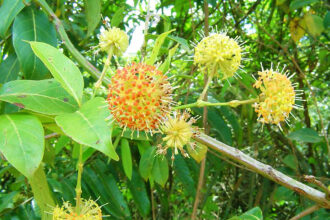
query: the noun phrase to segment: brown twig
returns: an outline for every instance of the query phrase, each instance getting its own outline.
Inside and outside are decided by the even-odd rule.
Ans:
[[[309,175],[305,175],[304,174],[303,179],[306,181],[315,185],[316,185],[323,190],[326,194],[328,197],[330,194],[330,190],[320,181],[316,179],[316,177]]]
[[[315,205],[305,210],[292,218],[289,220],[297,220],[302,218],[320,209],[321,208],[317,205]]]

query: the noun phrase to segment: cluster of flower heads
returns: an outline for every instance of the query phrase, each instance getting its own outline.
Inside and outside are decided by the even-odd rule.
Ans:
[[[172,88],[166,76],[154,66],[141,63],[137,64],[133,63],[127,66],[122,69],[118,69],[116,74],[113,76],[109,85],[108,102],[111,113],[120,126],[125,129],[127,127],[132,130],[141,131],[147,131],[152,132],[158,129],[160,122],[169,114],[172,103]]]
[[[261,94],[259,96],[259,102],[254,104],[255,110],[258,115],[258,121],[269,124],[274,124],[280,126],[280,122],[286,121],[291,111],[295,106],[296,94],[294,88],[291,83],[289,77],[285,74],[278,72],[278,70],[275,71],[271,69],[258,72],[259,77],[253,86],[256,88],[261,90]]]
[[[195,48],[194,63],[199,66],[202,70],[207,72],[211,77],[218,73],[219,68],[222,74],[222,79],[226,79],[233,76],[240,67],[242,57],[241,56],[242,49],[237,40],[229,37],[224,33],[214,33],[209,36],[205,37],[199,42]]]
[[[192,125],[196,120],[190,117],[187,112],[177,112],[171,113],[171,106],[173,105],[172,94],[173,89],[167,77],[153,65],[149,65],[142,63],[132,63],[119,70],[112,76],[107,100],[111,113],[124,132],[127,127],[136,132],[143,131],[153,133],[160,132],[166,136],[162,140],[166,143],[159,147],[158,153],[166,153],[168,148],[174,148],[174,155],[180,151],[185,157],[187,154],[182,147],[187,145],[193,150],[196,144],[190,140],[197,131]],[[253,86],[261,90],[259,100],[254,106],[258,116],[258,122],[275,124],[280,126],[280,122],[285,121],[294,107],[295,97],[295,91],[289,79],[286,75],[270,69],[258,73],[260,77]],[[222,79],[226,79],[235,75],[241,64],[243,50],[237,39],[231,38],[224,33],[214,33],[209,36],[203,38],[195,47],[194,63],[199,66],[202,71],[206,71],[210,77],[217,75],[220,69]],[[113,53],[118,55],[125,51],[128,45],[128,39],[126,34],[117,28],[113,28],[101,34],[100,41],[100,48],[105,51],[113,50]]]
[[[61,207],[55,207],[52,214],[53,215],[52,219],[55,220],[101,220],[102,218],[102,214],[101,209],[95,201],[82,199],[82,201],[81,205],[79,209],[79,213],[76,212],[76,207],[74,207],[68,202],[64,202],[63,206]]]

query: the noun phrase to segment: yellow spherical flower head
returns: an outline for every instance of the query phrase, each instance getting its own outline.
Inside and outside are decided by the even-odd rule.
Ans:
[[[207,71],[210,76],[215,76],[220,68],[221,74],[222,72],[221,78],[224,79],[234,76],[235,72],[239,69],[241,61],[241,55],[242,49],[236,40],[229,37],[224,33],[216,33],[203,38],[197,45],[195,48],[194,63],[199,66],[202,70]]]
[[[102,218],[102,214],[101,209],[95,201],[91,200],[86,200],[82,199],[82,203],[80,208],[80,212],[76,214],[76,207],[74,207],[68,202],[64,202],[63,206],[61,207],[55,207],[52,214],[53,214],[53,220],[101,220]]]
[[[261,72],[258,72],[259,77],[257,81],[255,82],[254,87],[261,90],[261,94],[259,96],[259,102],[254,105],[256,111],[258,115],[258,121],[269,124],[277,124],[280,128],[280,122],[285,121],[294,107],[296,94],[290,80],[286,75],[270,69],[271,70],[265,70]]]
[[[183,112],[175,111],[173,115],[169,117],[164,121],[160,127],[160,131],[164,136],[163,141],[165,142],[165,146],[159,145],[158,154],[166,154],[168,148],[174,148],[172,156],[172,161],[174,158],[174,154],[178,154],[179,149],[183,156],[187,157],[189,155],[184,151],[184,146],[187,145],[193,149],[195,148],[196,144],[192,139],[193,136],[197,134],[198,130],[191,125],[196,122],[196,118],[191,117],[188,112]]]
[[[116,27],[115,27],[104,31],[100,36],[100,40],[99,45],[101,50],[106,52],[109,53],[113,53],[113,55],[119,56],[126,51],[127,48],[129,43],[127,34],[123,31]]]
[[[152,132],[157,130],[161,120],[169,114],[172,103],[172,88],[166,76],[154,66],[141,63],[137,64],[132,62],[132,64],[116,71],[118,72],[113,76],[109,85],[109,91],[108,98],[109,108],[114,118],[125,131],[126,126],[132,130],[141,131],[147,131]]]

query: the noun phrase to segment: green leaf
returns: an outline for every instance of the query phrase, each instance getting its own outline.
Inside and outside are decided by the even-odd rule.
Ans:
[[[92,165],[92,167],[95,172],[97,176],[96,181],[99,183],[95,186],[100,189],[100,183],[104,188],[104,192],[106,193],[105,202],[101,204],[105,204],[109,202],[110,202],[111,209],[117,212],[120,215],[116,218],[119,219],[130,219],[130,212],[126,202],[121,192],[118,187],[118,183],[117,183],[115,178],[114,177],[110,172],[112,171],[113,167],[107,164],[100,160],[96,160]],[[95,193],[97,198],[99,195],[103,195],[103,193]]]
[[[155,182],[159,183],[163,188],[169,176],[169,171],[167,159],[163,156],[159,155],[155,156],[155,157],[152,169],[152,178],[153,178]]]
[[[188,166],[187,165],[187,164],[180,154],[177,154],[175,157],[174,164],[174,168],[176,176],[180,182],[184,185],[184,189],[185,189],[188,195],[193,196],[195,195],[196,191],[195,183],[192,177]]]
[[[290,10],[292,11],[300,8],[311,4],[320,1],[318,0],[295,0],[291,2],[290,5]]]
[[[14,115],[0,115],[0,150],[9,162],[19,171],[28,178],[33,176],[33,174],[39,166],[42,160],[44,152],[44,133],[42,125],[38,119],[34,116],[28,115],[12,114]]]
[[[58,138],[56,145],[55,143],[55,155],[59,153],[64,147],[70,143],[70,138],[66,136],[62,135],[64,136],[60,136],[59,140]]]
[[[150,202],[146,188],[146,186],[143,180],[135,169],[133,169],[132,176],[132,180],[130,181],[128,181],[128,188],[129,188],[136,206],[138,209],[141,215],[146,218],[150,212],[151,208]]]
[[[290,154],[284,157],[286,158],[283,159],[283,163],[289,167],[294,170],[297,170],[297,165],[294,155]]]
[[[15,191],[4,195],[0,197],[0,214],[3,210],[8,209],[12,209],[14,207],[14,203],[13,201],[14,197],[20,192]]]
[[[75,141],[81,144],[89,146],[103,153],[113,159],[118,160],[119,158],[112,145],[111,140],[111,135],[110,128],[105,119],[109,116],[109,112],[105,106],[106,104],[104,99],[100,97],[97,97],[83,104],[81,108],[77,111],[73,113],[60,115],[55,118],[56,123],[60,126],[64,133],[70,137]]]
[[[277,188],[276,189],[274,193],[274,201],[277,202],[284,200],[285,201],[293,201],[295,199],[294,194],[295,193],[291,190],[286,188],[287,187],[280,186]]]
[[[0,64],[0,84],[3,84],[10,81],[15,80],[17,79],[20,69],[18,60],[16,56],[17,55],[11,54]]]
[[[91,165],[92,169],[89,167],[84,168],[83,181],[88,187],[95,198],[100,197],[98,203],[103,204],[108,204],[102,208],[111,214],[113,218],[118,219],[129,219],[129,211],[126,203],[121,193],[118,188],[115,178],[112,175],[107,169],[107,166],[103,165],[97,161]]]
[[[330,27],[330,11],[328,11],[325,16],[323,20],[324,29],[325,27],[326,29]]]
[[[317,143],[321,141],[322,141],[322,137],[320,137],[316,131],[310,128],[303,128],[296,131],[290,133],[287,137],[293,140],[310,143]]]
[[[93,32],[99,23],[101,18],[101,0],[84,0],[85,7],[86,13],[86,17],[88,26],[88,30],[87,35],[88,36],[93,33]]]
[[[19,13],[15,19],[13,27],[13,44],[20,63],[21,69],[26,79],[42,79],[49,78],[50,75],[49,72],[42,62],[35,56],[30,46],[26,41],[35,41],[44,42],[55,46],[57,45],[56,32],[54,27],[45,14],[40,10],[35,9],[32,7],[26,7],[20,14]]]
[[[122,139],[121,140],[121,150],[122,162],[124,170],[125,173],[127,177],[131,180],[132,176],[132,157],[128,140],[124,138]]]
[[[323,24],[323,19],[320,17],[316,15],[308,13],[304,17],[305,22],[308,32],[314,37],[320,36],[324,29]]]
[[[172,40],[177,42],[177,43],[181,44],[182,48],[187,51],[190,51],[190,48],[187,40],[183,38],[171,35],[168,35],[167,37]]]
[[[0,16],[1,20],[0,25],[0,37],[5,39],[6,33],[17,14],[26,6],[22,3],[22,0],[4,0],[0,8]]]
[[[67,57],[58,50],[50,45],[44,43],[38,42],[30,42],[33,51],[42,61],[50,71],[54,77],[62,86],[68,93],[70,93],[80,106],[81,103],[82,96],[84,84],[82,75],[80,71],[76,65]]]
[[[40,113],[44,114],[53,115],[57,115],[67,113],[71,113],[78,109],[78,106],[74,99],[64,90],[58,82],[53,79],[36,81],[30,80],[18,80],[9,82],[5,84],[0,89],[0,100],[8,102],[16,105],[16,106]]]
[[[263,220],[263,216],[262,211],[259,207],[255,207],[251,209],[244,213],[240,216],[236,216],[229,219],[230,220]]]
[[[122,7],[117,10],[116,11],[114,15],[113,16],[110,21],[111,23],[111,27],[115,27],[119,26],[120,22],[121,23],[125,16],[125,11],[126,9],[124,5],[123,7]]]
[[[159,70],[163,72],[164,73],[166,73],[168,70],[170,66],[170,64],[172,57],[177,49],[179,45],[178,43],[176,46],[169,50],[168,56],[165,61],[159,68]]]
[[[164,42],[165,38],[172,32],[175,31],[173,30],[175,29],[171,30],[167,32],[165,32],[159,35],[157,38],[154,46],[150,57],[146,62],[146,64],[153,65],[155,63],[156,59],[161,47]]]
[[[150,175],[152,170],[155,157],[156,149],[155,147],[151,147],[151,148],[146,149],[142,156],[141,157],[139,164],[139,171],[141,176],[146,180],[148,179]]]

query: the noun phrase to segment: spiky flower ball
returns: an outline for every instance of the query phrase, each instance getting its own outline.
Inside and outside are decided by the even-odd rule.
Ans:
[[[259,96],[259,102],[254,105],[256,111],[258,115],[258,121],[269,124],[275,124],[280,126],[280,122],[284,122],[294,107],[296,94],[290,80],[286,75],[270,69],[258,72],[259,77],[257,81],[255,82],[254,87],[260,89],[261,93]]]
[[[191,125],[196,122],[196,118],[191,117],[189,113],[185,111],[182,113],[178,111],[175,111],[172,116],[167,118],[160,127],[160,131],[166,136],[162,139],[165,143],[165,146],[159,145],[158,153],[162,154],[166,153],[168,148],[174,148],[172,159],[174,159],[174,154],[177,154],[179,149],[182,155],[187,157],[188,155],[183,148],[186,144],[193,149],[195,148],[196,144],[191,138],[197,133],[197,129]]]
[[[220,68],[222,74],[222,78],[225,79],[234,76],[235,72],[239,69],[241,61],[241,53],[242,49],[236,40],[229,37],[224,33],[216,33],[203,38],[197,45],[195,48],[194,63],[204,70],[207,71],[210,76],[214,76]]]
[[[101,209],[95,201],[91,200],[86,200],[82,199],[82,203],[80,208],[80,212],[76,214],[76,207],[74,207],[68,202],[64,202],[63,206],[61,207],[55,207],[52,214],[53,214],[53,220],[101,220],[102,218],[102,214]]]
[[[161,120],[169,114],[172,103],[172,88],[166,76],[154,66],[141,63],[137,64],[132,62],[132,64],[122,69],[118,69],[116,74],[113,76],[109,85],[109,91],[108,98],[109,108],[114,118],[123,129],[127,127],[133,130],[142,131],[152,131],[157,130]]]
[[[128,46],[129,42],[127,34],[123,31],[116,27],[114,27],[104,31],[100,36],[100,40],[99,45],[101,50],[106,52],[108,53],[112,51],[113,55],[119,56],[123,54],[126,50]]]

